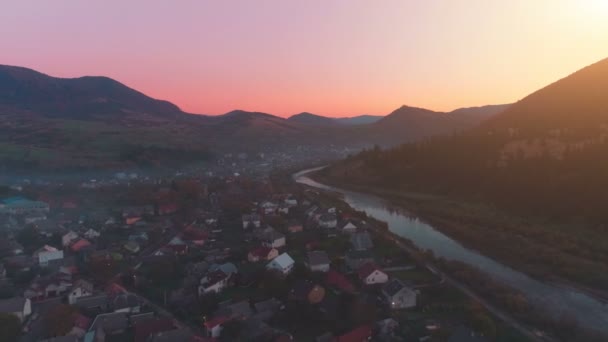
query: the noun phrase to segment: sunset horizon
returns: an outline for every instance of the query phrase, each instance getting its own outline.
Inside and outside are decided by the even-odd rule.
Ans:
[[[153,97],[170,101],[189,113],[217,115],[236,109],[269,113],[283,117],[306,112],[332,117],[347,117],[365,114],[385,115],[404,104],[438,111],[449,111],[457,108],[516,102],[528,94],[581,68],[608,57],[608,6],[599,0],[576,1],[571,0],[503,3],[472,0],[468,7],[439,1],[419,2],[388,1],[380,8],[365,1],[294,4],[270,1],[253,4],[236,1],[219,4],[195,1],[169,7],[161,3],[146,2],[146,16],[137,16],[138,10],[144,3],[105,2],[86,6],[75,1],[64,0],[46,4],[26,1],[9,5],[10,9],[0,14],[0,29],[11,34],[2,44],[3,56],[0,63],[27,67],[56,77],[107,76]]]

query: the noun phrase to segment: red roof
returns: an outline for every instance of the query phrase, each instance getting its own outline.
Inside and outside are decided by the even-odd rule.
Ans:
[[[251,254],[260,258],[266,258],[271,251],[272,249],[273,248],[261,246],[256,248],[250,252]]]
[[[86,247],[90,246],[92,244],[87,240],[82,238],[76,241],[77,242],[72,243],[70,247],[72,251],[77,252]]]
[[[341,290],[345,292],[355,292],[355,286],[342,274],[334,270],[330,269],[327,273],[326,281],[328,285],[336,287]]]
[[[139,322],[135,324],[135,342],[146,342],[149,336],[158,333],[175,329],[174,325],[172,320],[168,318],[159,318],[155,319],[144,320]]]
[[[372,335],[372,329],[370,325],[365,325],[357,328],[341,336],[336,337],[334,340],[336,342],[360,342],[369,341]]]
[[[375,271],[377,270],[381,271],[374,263],[368,262],[360,267],[357,272],[360,279],[363,280],[365,279]]]
[[[231,319],[229,317],[221,316],[220,317],[216,317],[208,321],[204,322],[204,325],[206,329],[211,329],[218,325],[221,325],[225,323]]]

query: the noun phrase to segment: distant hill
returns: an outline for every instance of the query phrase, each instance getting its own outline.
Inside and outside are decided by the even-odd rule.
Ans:
[[[337,125],[338,123],[335,119],[314,114],[306,112],[301,112],[303,113],[296,114],[292,116],[287,119],[288,121],[300,123],[310,125]]]
[[[345,162],[343,167],[350,170],[352,181],[390,187],[476,198],[524,213],[542,214],[553,217],[578,217],[597,222],[607,222],[608,212],[602,208],[608,201],[608,161],[608,95],[608,58],[583,69],[532,94],[505,109],[493,108],[501,112],[475,127],[450,137],[439,137],[423,144],[408,144],[385,151],[367,152]],[[377,123],[386,125],[386,132],[390,126],[404,127],[406,121],[418,122],[428,116],[437,116],[439,122],[454,114],[439,114],[416,108],[405,107]],[[436,123],[432,128],[436,129],[442,124]],[[336,164],[336,170],[343,168]]]
[[[335,119],[338,123],[346,125],[360,125],[371,124],[376,122],[383,118],[385,116],[367,115],[359,115],[361,116],[357,116],[342,118],[337,118]]]
[[[364,115],[351,117],[332,118],[305,112],[291,116],[286,120],[290,121],[310,125],[325,126],[338,125],[336,124],[345,125],[363,125],[370,124],[374,123],[383,118],[383,116]]]
[[[0,106],[22,110],[50,117],[55,117],[81,119],[89,119],[93,117],[104,119],[103,115],[120,116],[125,116],[131,113],[136,113],[169,117],[174,117],[182,112],[178,107],[169,102],[151,98],[112,79],[105,77],[55,78],[30,69],[12,66],[0,65]]]
[[[386,146],[453,132],[478,125],[485,117],[472,118],[466,115],[420,115],[400,109],[385,118],[369,116],[335,119],[307,113],[302,113],[286,119],[265,113],[236,110],[217,117],[185,113],[170,102],[154,99],[107,77],[55,78],[27,68],[0,65],[0,169],[17,167],[54,169],[71,168],[105,168],[141,165],[154,166],[173,166],[227,152],[287,152],[311,148],[319,151],[357,149],[376,144]]]

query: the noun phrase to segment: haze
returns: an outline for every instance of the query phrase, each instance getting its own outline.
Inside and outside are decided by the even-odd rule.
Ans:
[[[24,66],[62,77],[89,75],[109,76],[152,96],[168,100],[193,113],[217,114],[236,109],[262,111],[284,116],[305,111],[331,116],[345,116],[361,114],[386,114],[403,103],[438,110],[450,110],[458,107],[512,102],[584,65],[588,65],[608,55],[608,6],[605,1],[592,0],[430,1],[279,1],[151,1],[38,1],[20,0],[4,3],[0,12],[0,63]]]

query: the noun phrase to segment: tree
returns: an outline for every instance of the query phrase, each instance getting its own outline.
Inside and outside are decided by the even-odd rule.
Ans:
[[[72,328],[74,324],[73,318],[78,312],[77,308],[73,306],[65,304],[59,304],[51,309],[45,316],[45,326],[47,335],[51,337],[58,336],[63,336],[67,334]]]
[[[0,342],[9,342],[16,341],[21,332],[21,323],[18,317],[12,314],[0,313]]]

